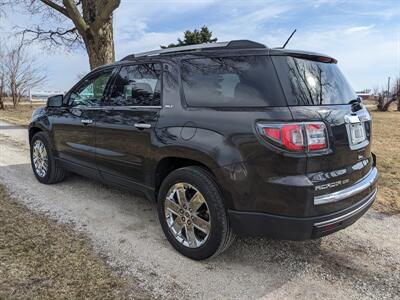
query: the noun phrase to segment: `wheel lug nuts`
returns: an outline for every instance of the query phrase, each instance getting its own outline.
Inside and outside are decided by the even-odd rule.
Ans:
[[[185,221],[185,217],[182,217],[182,221]]]
[[[191,225],[191,222],[189,221],[187,221],[187,225]]]

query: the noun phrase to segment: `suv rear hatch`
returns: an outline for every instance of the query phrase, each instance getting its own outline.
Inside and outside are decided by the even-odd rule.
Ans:
[[[328,144],[326,149],[322,151],[311,151],[307,153],[307,161],[306,172],[308,177],[315,187],[315,212],[322,213],[342,209],[351,205],[365,197],[372,190],[366,189],[360,191],[357,195],[346,200],[335,198],[332,193],[354,186],[368,176],[372,169],[374,159],[370,149],[371,135],[371,121],[370,114],[358,99],[356,95],[338,68],[334,59],[321,55],[296,52],[283,53],[276,51],[278,55],[273,56],[273,61],[283,88],[294,122],[321,122],[325,123]]]

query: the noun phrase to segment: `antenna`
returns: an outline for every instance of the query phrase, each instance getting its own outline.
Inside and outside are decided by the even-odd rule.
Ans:
[[[286,41],[282,47],[283,50],[291,39],[293,35],[294,35],[297,30],[298,29],[295,29]]]

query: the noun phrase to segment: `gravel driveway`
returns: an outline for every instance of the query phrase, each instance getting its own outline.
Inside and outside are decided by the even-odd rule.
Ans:
[[[124,272],[143,278],[143,285],[168,298],[190,297],[203,298],[252,298],[274,299],[279,298],[319,298],[338,299],[375,298],[400,299],[400,217],[384,215],[372,209],[353,226],[321,240],[300,242],[277,241],[264,238],[242,238],[237,240],[230,249],[218,257],[204,262],[192,261],[178,254],[167,242],[158,223],[155,205],[142,198],[76,175],[71,176],[63,182],[55,185],[42,185],[34,178],[29,161],[26,129],[0,122],[0,179],[18,199],[32,209],[47,212],[49,216],[63,222],[73,222],[78,230],[85,231],[99,250],[109,254],[109,263]]]

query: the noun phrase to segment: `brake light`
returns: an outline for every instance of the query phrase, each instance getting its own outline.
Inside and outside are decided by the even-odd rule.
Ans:
[[[281,129],[282,131],[282,145],[287,149],[293,151],[302,151],[305,149],[303,133],[302,126],[298,124],[294,125],[283,125]]]
[[[305,127],[307,136],[308,148],[311,151],[317,150],[321,150],[327,148],[327,143],[325,131],[325,125],[322,123],[318,123],[316,124],[306,124]]]
[[[266,135],[270,138],[274,140],[279,142],[281,138],[281,129],[279,128],[270,128],[266,127],[264,128],[263,128],[265,135]]]
[[[321,122],[311,123],[297,123],[275,124],[265,124],[261,123],[257,125],[261,129],[261,133],[270,141],[274,144],[289,151],[298,152],[305,152],[320,151],[328,148],[328,142],[325,124]]]

